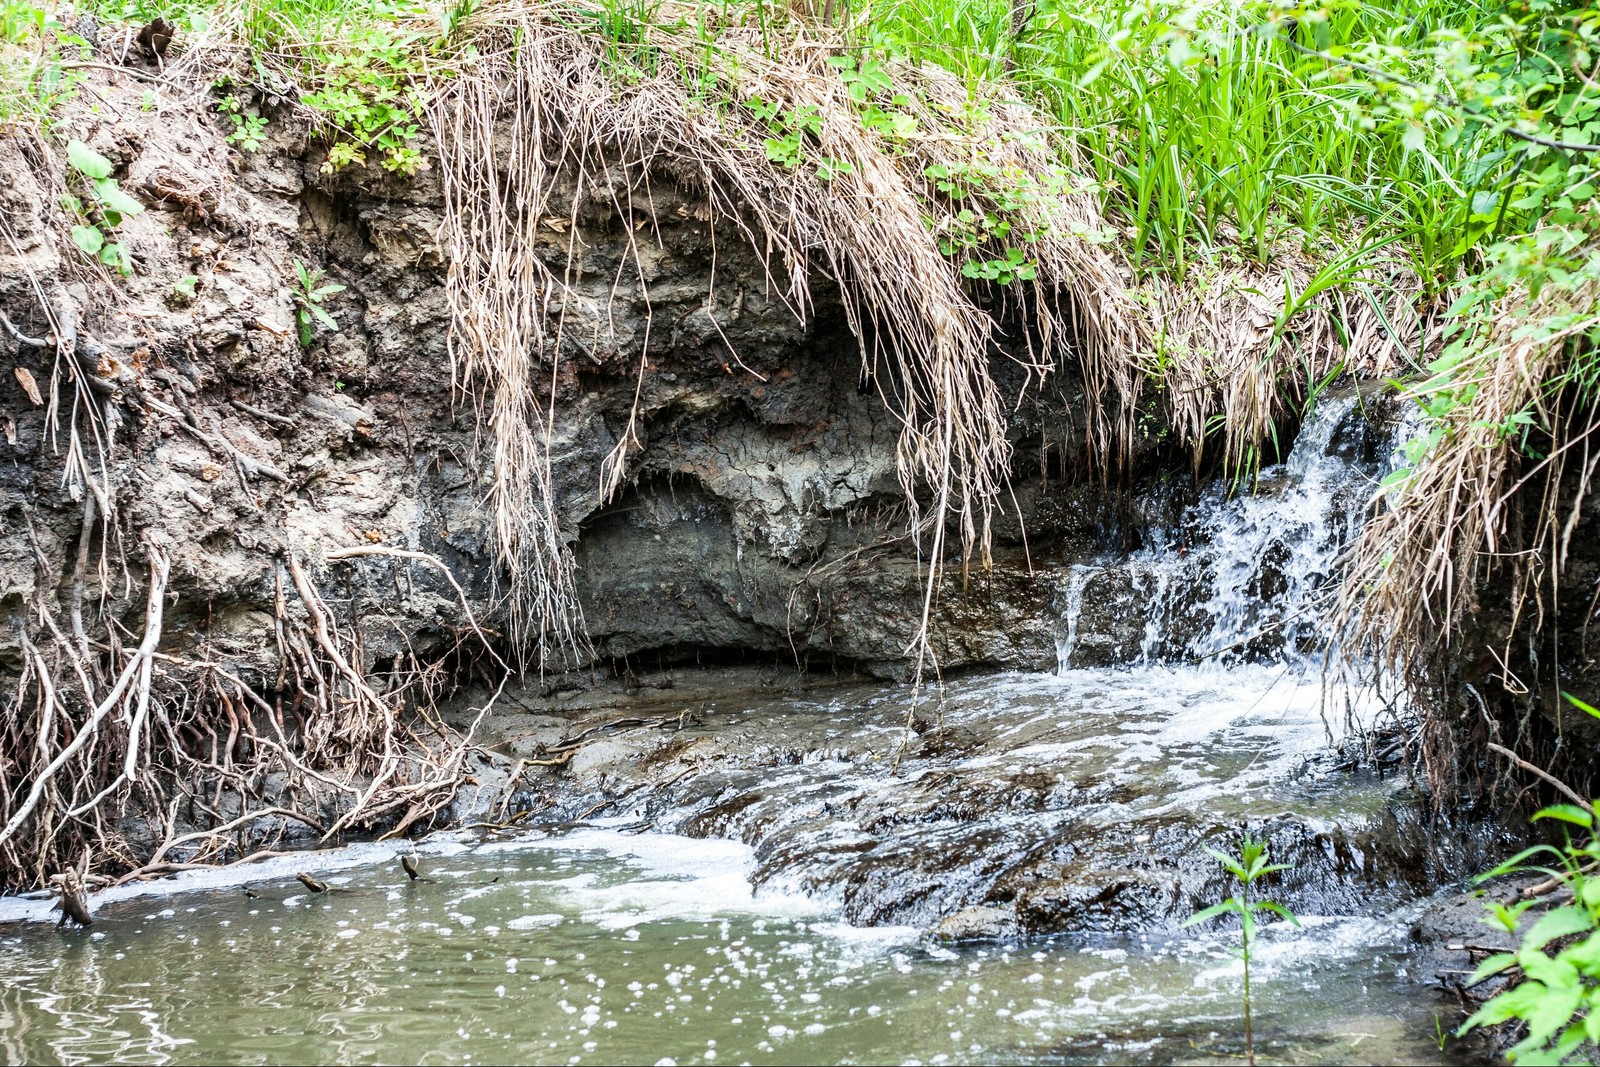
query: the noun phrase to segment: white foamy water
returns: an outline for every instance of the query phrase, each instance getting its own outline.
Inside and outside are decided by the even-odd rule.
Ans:
[[[1317,629],[1339,554],[1357,530],[1361,506],[1374,480],[1333,448],[1335,434],[1351,418],[1357,399],[1350,397],[1321,402],[1301,430],[1285,462],[1260,470],[1258,480],[1231,493],[1223,486],[1207,489],[1172,529],[1147,531],[1151,542],[1138,551],[1094,565],[1075,564],[1062,579],[1058,600],[1063,620],[1057,651],[1060,671],[1070,670],[1078,647],[1087,586],[1115,598],[1116,609],[1141,621],[1142,635],[1132,662],[1145,664],[1216,659],[1237,661],[1270,647],[1270,658],[1293,664],[1316,658]]]

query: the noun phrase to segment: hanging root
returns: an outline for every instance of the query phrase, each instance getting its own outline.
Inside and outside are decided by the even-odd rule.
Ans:
[[[966,558],[988,563],[991,512],[1003,496],[1009,460],[1005,411],[988,363],[997,350],[995,320],[975,300],[954,250],[998,256],[970,231],[972,211],[1005,196],[1018,232],[1030,232],[1029,268],[1009,299],[1026,303],[1033,323],[1021,358],[1040,376],[1073,347],[1105,361],[1140,344],[1135,306],[1122,289],[1116,261],[1089,237],[1102,226],[1092,193],[1073,189],[1034,111],[999,96],[974,100],[966,84],[933,69],[893,65],[903,135],[870,123],[832,64],[836,47],[793,24],[775,45],[754,27],[717,26],[715,48],[659,16],[640,28],[648,63],[619,62],[614,45],[591,27],[601,9],[576,2],[544,9],[493,5],[472,16],[479,61],[444,84],[428,109],[442,159],[456,380],[473,392],[494,451],[492,501],[500,554],[511,574],[511,597],[534,648],[582,658],[582,624],[571,585],[571,564],[552,498],[548,439],[556,375],[564,347],[607,340],[576,337],[566,323],[578,214],[587,201],[616,211],[633,234],[645,226],[650,179],[665,174],[705,196],[709,220],[741,234],[767,265],[768,282],[803,323],[811,312],[811,277],[824,274],[838,285],[863,353],[863,374],[875,381],[901,426],[899,466],[913,525],[931,566],[921,622],[911,648],[920,669],[930,653],[929,620],[948,529]],[[804,152],[831,168],[825,181],[813,162],[788,169],[775,165],[764,146],[774,131],[757,111],[814,117]],[[569,223],[565,268],[544,258],[551,240],[539,230],[551,218]],[[632,425],[604,471],[602,496],[621,485]],[[939,167],[965,176],[939,187]],[[710,10],[683,8],[685,18],[712,18]]]

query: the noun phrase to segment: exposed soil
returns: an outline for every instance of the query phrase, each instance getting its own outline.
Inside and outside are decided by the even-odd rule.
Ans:
[[[332,549],[377,544],[430,553],[449,565],[485,627],[504,628],[472,394],[452,385],[438,189],[426,173],[405,181],[375,170],[322,175],[319,150],[281,121],[257,154],[231,150],[206,103],[144,112],[138,92],[121,82],[97,87],[108,107],[69,104],[57,127],[111,158],[119,184],[150,207],[119,230],[135,268],[126,280],[90,267],[66,238],[54,201],[67,168],[16,141],[0,142],[0,200],[14,244],[0,250],[0,307],[25,335],[49,334],[42,303],[74,307],[108,354],[118,427],[109,470],[117,504],[104,575],[89,574],[88,595],[137,630],[141,541],[162,548],[173,564],[163,649],[198,649],[246,671],[271,672],[273,579],[284,549],[312,559]],[[562,532],[573,547],[595,663],[724,651],[839,664],[897,675],[915,627],[925,572],[909,539],[894,459],[898,431],[838,307],[821,296],[804,327],[772,292],[762,266],[736,233],[713,233],[693,190],[659,174],[649,184],[653,223],[632,241],[619,219],[591,210],[572,233],[552,220],[546,252],[561,267],[570,241],[582,250],[565,321],[551,447]],[[998,349],[993,370],[1011,391],[1017,514],[1000,517],[993,572],[952,568],[937,610],[940,666],[1046,666],[1053,661],[1053,581],[1029,560],[1069,563],[1128,533],[1126,500],[1083,478],[1081,392],[1069,374],[1025,394],[1023,373]],[[1,664],[17,670],[20,630],[35,600],[62,607],[83,529],[82,491],[60,485],[67,444],[17,374],[43,384],[64,377],[53,353],[2,338],[0,352],[15,370],[0,386],[0,522],[10,534],[0,547]],[[425,657],[452,646],[464,624],[454,591],[435,570],[375,559],[333,567],[328,592],[358,620],[369,666],[409,650]],[[295,261],[348,288],[325,302],[342,327],[301,347],[294,318]],[[638,415],[625,489],[609,504],[599,497],[600,464],[627,430],[637,397]],[[177,283],[195,277],[193,300]]]

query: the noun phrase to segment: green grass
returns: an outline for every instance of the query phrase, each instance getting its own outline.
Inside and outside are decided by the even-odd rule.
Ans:
[[[1351,4],[1321,23],[1295,29],[1264,19],[1262,5],[1115,0],[1095,6],[1040,0],[1015,38],[1007,0],[875,0],[864,15],[863,42],[940,63],[972,79],[1011,78],[1053,115],[1095,171],[1110,207],[1127,226],[1128,253],[1138,268],[1182,274],[1193,258],[1238,253],[1265,262],[1281,247],[1297,246],[1314,255],[1372,241],[1374,231],[1407,235],[1397,246],[1432,294],[1450,283],[1462,271],[1474,196],[1503,178],[1510,165],[1503,146],[1452,127],[1444,114],[1403,115],[1388,105],[1387,95],[1349,69],[1294,48],[1341,51],[1378,49],[1408,77],[1427,76],[1444,29],[1479,24],[1491,13],[1469,0],[1413,0],[1387,8]]]
[[[1502,0],[1401,0],[1391,6],[1346,2],[1312,12],[1239,0],[1110,0],[1092,5],[1036,0],[1016,19],[1011,0],[872,0],[837,17],[849,41],[864,52],[889,52],[940,65],[973,82],[1008,79],[1055,122],[1098,181],[1136,269],[1182,276],[1196,257],[1243,256],[1265,263],[1285,248],[1324,258],[1397,234],[1389,248],[1411,266],[1429,297],[1439,294],[1473,266],[1470,256],[1487,231],[1482,220],[1492,206],[1500,230],[1516,231],[1527,219],[1500,217],[1497,193],[1522,160],[1495,134],[1443,110],[1396,98],[1393,86],[1311,52],[1346,54],[1427,86],[1444,86],[1454,41],[1504,12]],[[314,0],[99,0],[86,6],[102,19],[139,23],[162,15],[191,30],[226,21],[258,56],[296,68],[312,83],[352,52],[369,60],[363,75],[382,98],[427,65],[425,56],[471,12],[475,0],[458,0],[439,15],[415,2]],[[699,18],[702,23],[760,25],[764,37],[782,10],[768,1],[704,5],[696,16],[637,0],[607,0],[595,27],[625,47],[650,20]],[[370,144],[404,117],[354,115],[339,85],[310,101],[354,140]],[[0,41],[26,40],[55,7],[32,0],[0,0]],[[30,89],[48,111],[48,77]]]

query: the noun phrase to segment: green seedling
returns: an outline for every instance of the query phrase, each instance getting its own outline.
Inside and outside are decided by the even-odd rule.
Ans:
[[[1257,932],[1257,913],[1263,911],[1276,914],[1298,927],[1300,922],[1291,911],[1276,902],[1252,898],[1252,888],[1257,881],[1275,872],[1290,869],[1290,865],[1269,863],[1265,842],[1246,833],[1241,838],[1237,858],[1206,846],[1206,850],[1239,884],[1239,890],[1222,902],[1203,909],[1182,923],[1186,927],[1229,915],[1237,916],[1241,926],[1239,955],[1244,964],[1243,1007],[1247,1061],[1253,1067],[1255,1063],[1253,1039],[1251,974],[1253,947]]]

